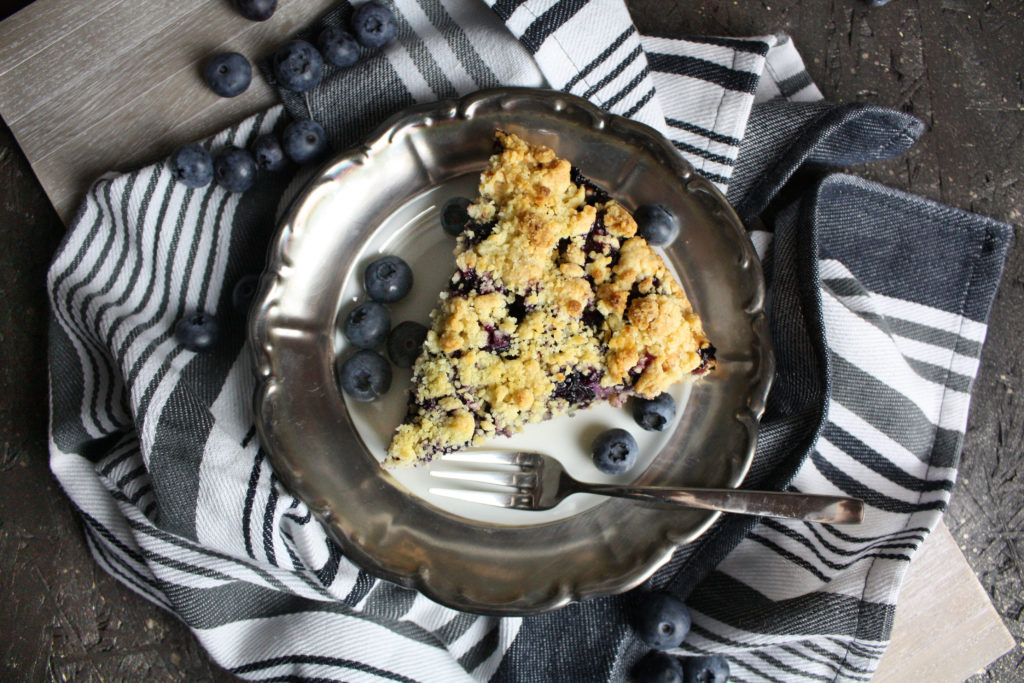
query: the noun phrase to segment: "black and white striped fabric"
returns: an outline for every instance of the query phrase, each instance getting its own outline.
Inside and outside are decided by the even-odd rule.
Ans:
[[[336,145],[354,140],[403,106],[498,85],[550,85],[588,98],[611,112],[636,118],[663,132],[687,159],[767,228],[751,233],[770,277],[772,329],[780,340],[779,375],[750,482],[862,496],[869,506],[865,525],[851,530],[775,521],[715,529],[658,573],[654,584],[687,596],[695,626],[678,654],[720,652],[729,656],[735,680],[867,680],[886,646],[897,590],[908,560],[940,516],[949,498],[991,301],[1008,241],[1008,227],[839,174],[808,182],[808,191],[782,203],[777,187],[809,162],[838,165],[903,152],[921,131],[914,119],[889,110],[826,107],[789,39],[678,39],[638,35],[621,0],[488,0],[489,9],[477,0],[395,0],[400,40],[348,72],[330,72],[323,87],[240,123],[204,143],[211,148],[246,144],[293,114],[322,119]],[[271,177],[244,195],[177,185],[161,163],[96,181],[53,261],[48,280],[51,310],[51,467],[82,517],[87,541],[99,565],[145,598],[179,615],[217,662],[244,679],[301,681],[622,680],[643,650],[628,626],[629,596],[592,601],[537,618],[497,618],[458,613],[358,570],[328,539],[307,506],[281,487],[257,441],[250,406],[253,381],[241,315],[232,311],[232,287],[243,275],[260,270],[283,186]],[[183,314],[195,308],[216,313],[223,337],[211,354],[193,354],[174,342],[172,327]],[[343,20],[350,7],[344,4],[327,22]]]

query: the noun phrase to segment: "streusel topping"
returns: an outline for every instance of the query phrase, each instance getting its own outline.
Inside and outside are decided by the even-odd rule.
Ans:
[[[530,145],[516,135],[496,132],[498,152],[492,156],[479,184],[480,198],[468,209],[474,224],[459,236],[455,252],[457,269],[432,316],[432,327],[416,363],[408,417],[395,433],[384,466],[411,465],[496,435],[519,432],[525,424],[539,422],[604,399],[620,404],[629,394],[653,398],[675,382],[713,367],[713,351],[685,294],[656,252],[636,232],[636,222],[625,208],[576,174],[570,163],[543,145]]]

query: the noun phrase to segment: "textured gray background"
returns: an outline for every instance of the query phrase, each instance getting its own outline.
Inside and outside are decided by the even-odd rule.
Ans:
[[[69,505],[50,475],[46,463],[45,270],[64,229],[6,126],[0,126],[0,373],[0,597],[0,680],[99,680],[224,681],[233,679],[211,663],[183,624],[120,586],[93,564]],[[877,9],[857,0],[727,0],[723,2],[628,0],[641,31],[669,35],[704,34],[739,36],[785,31],[793,36],[815,81],[830,100],[874,102],[912,112],[929,124],[927,133],[910,155],[855,171],[886,184],[1018,225],[1024,223],[1024,4],[1019,0],[897,0]],[[1024,449],[1024,250],[1018,238],[1013,246],[990,322],[990,333],[974,394],[961,474],[946,521],[1019,645],[972,680],[1024,681],[1024,479],[1017,474]],[[0,18],[27,4],[27,0],[0,0]]]

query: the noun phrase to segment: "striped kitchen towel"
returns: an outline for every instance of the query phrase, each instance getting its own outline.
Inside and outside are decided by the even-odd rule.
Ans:
[[[792,42],[784,37],[741,39],[640,36],[620,0],[493,0],[393,0],[400,26],[397,42],[348,71],[329,69],[324,84],[302,97],[282,93],[283,105],[245,120],[204,144],[245,146],[289,117],[313,117],[325,125],[336,147],[348,145],[403,107],[497,85],[549,86],[586,97],[608,111],[637,119],[663,132],[690,162],[724,191],[750,226],[770,283],[769,310],[780,370],[769,400],[748,485],[856,495],[869,503],[864,526],[842,530],[791,522],[726,518],[657,573],[651,584],[687,597],[695,625],[677,655],[716,652],[728,655],[735,680],[867,680],[888,642],[898,587],[907,563],[945,509],[953,482],[988,315],[1010,234],[1007,226],[847,176],[811,170],[900,155],[923,130],[912,116],[876,107],[826,104],[806,73]],[[86,540],[100,566],[146,598],[180,616],[220,666],[246,679],[300,681],[622,681],[643,650],[628,624],[636,593],[582,603],[533,618],[498,618],[459,613],[358,570],[326,536],[306,505],[281,487],[256,437],[250,403],[254,382],[242,315],[232,311],[232,287],[246,274],[260,271],[284,187],[273,177],[243,195],[177,185],[163,162],[125,174],[104,176],[94,184],[52,263],[48,281],[51,309],[51,467],[83,519]],[[223,338],[210,353],[193,354],[174,342],[174,323],[195,308],[219,317]],[[352,7],[344,3],[324,23],[343,22]]]

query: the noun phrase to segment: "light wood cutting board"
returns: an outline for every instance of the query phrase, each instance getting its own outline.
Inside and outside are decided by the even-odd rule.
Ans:
[[[39,0],[0,24],[0,115],[12,130],[59,215],[68,223],[88,185],[104,171],[127,169],[153,161],[183,143],[211,134],[276,102],[276,96],[258,75],[244,95],[226,100],[213,95],[202,83],[199,66],[212,54],[233,49],[254,59],[267,55],[285,39],[332,7],[330,0],[291,0],[282,3],[272,20],[258,24],[240,17],[227,0]],[[1013,647],[1014,642],[944,524],[929,537],[908,570],[895,620],[892,642],[874,679],[881,681],[959,682]]]
[[[254,60],[272,53],[285,39],[331,8],[330,0],[288,0],[268,22],[253,22],[241,17],[227,0],[39,0],[0,23],[0,115],[11,129],[44,188],[65,223],[71,219],[85,190],[100,174],[112,170],[127,170],[163,157],[180,144],[209,135],[276,102],[276,95],[260,76],[254,74],[252,86],[240,96],[226,100],[213,94],[202,81],[201,66],[213,54],[234,49]]]

